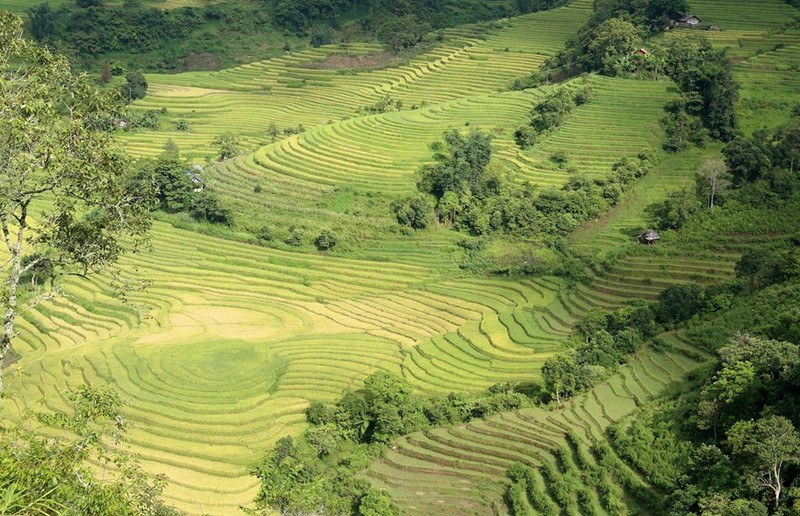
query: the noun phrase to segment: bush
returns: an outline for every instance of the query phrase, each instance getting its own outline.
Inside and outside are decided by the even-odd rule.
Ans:
[[[148,89],[148,84],[142,72],[140,71],[134,71],[126,74],[126,82],[120,89],[120,94],[126,101],[131,102],[145,97]]]
[[[290,235],[285,241],[286,244],[296,247],[302,246],[303,243],[304,233],[301,228],[292,228],[290,231]]]
[[[521,126],[515,131],[514,135],[516,142],[521,148],[525,149],[534,146],[537,140],[537,133],[535,129],[529,125],[524,125],[526,126]]]
[[[194,219],[214,223],[231,225],[232,220],[231,211],[223,206],[215,195],[207,190],[196,193],[190,204],[190,214]]]
[[[430,217],[433,207],[427,196],[421,194],[409,197],[393,202],[391,207],[399,224],[410,227],[414,229],[423,229],[427,227],[430,221]]]
[[[256,232],[255,236],[261,241],[268,242],[272,241],[275,237],[274,231],[269,226],[265,225],[259,228]]]
[[[326,251],[332,249],[337,243],[337,234],[328,228],[321,230],[320,234],[317,236],[314,243],[317,248],[322,251]]]
[[[232,133],[228,133],[215,137],[211,143],[213,146],[217,147],[219,152],[218,159],[221,161],[234,157],[239,153],[241,141],[239,137]]]

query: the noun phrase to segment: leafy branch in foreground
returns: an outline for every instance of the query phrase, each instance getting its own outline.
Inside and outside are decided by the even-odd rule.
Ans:
[[[85,74],[74,75],[66,59],[22,39],[22,20],[9,12],[0,12],[0,229],[5,247],[0,269],[5,285],[0,295],[4,311],[3,330],[0,336],[0,363],[9,351],[15,332],[15,321],[24,302],[35,304],[57,293],[57,278],[66,275],[81,275],[109,269],[123,252],[144,243],[149,227],[150,191],[134,187],[128,159],[115,145],[110,134],[101,130],[102,120],[116,115],[120,106],[114,92],[100,92]],[[21,288],[23,279],[29,286],[25,293]]]
[[[65,411],[28,414],[21,425],[6,430],[0,436],[0,514],[82,515],[115,516],[173,516],[181,513],[159,501],[165,483],[164,477],[151,478],[143,472],[135,458],[119,449],[118,444],[128,425],[121,412],[124,403],[115,391],[83,385],[65,396],[70,405]]]

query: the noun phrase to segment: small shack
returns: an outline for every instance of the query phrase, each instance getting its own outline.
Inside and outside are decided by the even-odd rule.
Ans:
[[[703,22],[700,18],[692,14],[688,14],[678,19],[675,24],[679,26],[692,26],[692,27],[700,25]]]
[[[651,53],[648,49],[641,47],[643,48],[639,48],[633,52],[632,51],[632,55],[650,55]]]
[[[648,245],[653,245],[657,243],[661,239],[660,235],[655,231],[650,228],[637,236],[637,241],[643,244]]]
[[[200,176],[196,174],[191,171],[187,170],[186,174],[190,180],[193,184],[194,188],[193,189],[194,192],[199,192],[203,190],[205,185],[203,180]]]

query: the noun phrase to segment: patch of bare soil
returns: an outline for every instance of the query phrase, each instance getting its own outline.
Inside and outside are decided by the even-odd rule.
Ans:
[[[306,65],[307,68],[318,69],[347,70],[354,70],[377,69],[395,66],[405,60],[404,57],[392,52],[377,52],[375,53],[359,55],[333,54],[329,55],[326,59],[319,61],[314,61]]]
[[[184,58],[178,59],[176,67],[178,71],[215,71],[220,69],[220,61],[218,56],[212,53],[193,53]]]

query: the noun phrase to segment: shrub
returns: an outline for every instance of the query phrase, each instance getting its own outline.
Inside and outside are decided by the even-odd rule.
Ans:
[[[314,242],[316,247],[320,250],[325,251],[332,249],[337,243],[337,237],[336,233],[331,230],[326,228],[327,229],[322,229],[320,233],[316,238]]]
[[[290,231],[290,235],[285,241],[285,243],[292,246],[297,247],[301,246],[303,244],[304,232],[299,228],[292,228]]]
[[[275,237],[273,230],[269,226],[265,225],[259,228],[256,232],[256,237],[260,240],[266,242],[272,241]]]
[[[190,204],[190,214],[194,219],[214,223],[231,225],[232,220],[230,210],[223,206],[215,195],[207,190],[196,193]]]
[[[426,196],[421,194],[409,197],[393,202],[391,206],[394,213],[399,224],[416,229],[423,229],[428,226],[433,206]]]
[[[531,147],[535,145],[537,138],[537,133],[535,129],[529,125],[524,125],[526,126],[521,126],[515,131],[514,136],[517,144],[523,149]]]

